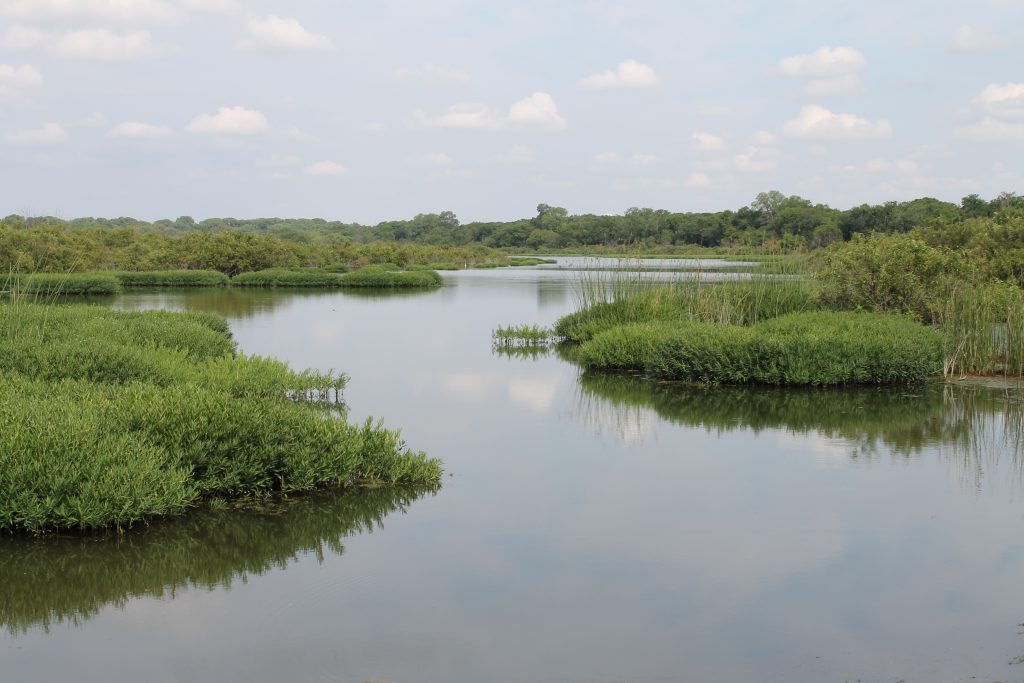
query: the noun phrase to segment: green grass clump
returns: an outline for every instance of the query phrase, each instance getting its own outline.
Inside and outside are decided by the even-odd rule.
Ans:
[[[110,295],[122,292],[122,285],[115,275],[107,273],[82,273],[60,274],[39,273],[25,276],[12,276],[4,286],[0,286],[0,290],[33,297],[52,296]]]
[[[439,274],[433,271],[392,271],[376,266],[368,266],[354,272],[344,274],[340,276],[341,287],[370,288],[427,288],[438,287],[443,284],[443,280]]]
[[[639,370],[652,377],[724,384],[820,385],[908,383],[921,380],[942,371],[943,345],[942,335],[907,318],[880,314],[812,312],[787,315],[747,327],[690,321],[639,323],[617,326],[599,334],[578,349],[577,358],[585,367]]]
[[[666,284],[638,279],[634,282],[586,282],[581,297],[583,308],[558,320],[554,328],[555,334],[568,341],[583,342],[602,332],[623,324],[663,321],[668,322],[698,321],[734,325],[747,325],[789,313],[812,310],[814,306],[814,294],[806,282],[794,279],[762,279],[706,284],[695,278]]]
[[[509,257],[509,261],[508,265],[514,267],[557,264],[557,260],[553,259],[533,257]]]
[[[120,282],[123,288],[148,288],[163,287],[174,288],[215,287],[226,286],[229,282],[229,278],[224,274],[217,271],[207,270],[168,270],[161,271],[116,272],[112,273]]]
[[[334,273],[317,270],[302,270],[279,268],[275,268],[238,274],[231,281],[232,286],[247,287],[265,287],[270,288],[283,287],[306,288],[329,288],[341,286],[341,276]]]
[[[347,264],[340,263],[336,263],[323,267],[324,272],[337,273],[345,273],[349,272],[350,268]]]
[[[450,262],[435,262],[437,263],[421,264],[411,264],[406,267],[406,271],[421,271],[425,270],[442,271],[452,271],[460,269],[458,265]]]
[[[492,338],[497,346],[542,346],[554,341],[552,331],[548,328],[536,325],[519,325],[515,326],[499,327],[492,332]]]
[[[407,449],[398,434],[370,421],[354,426],[316,406],[289,398],[307,392],[334,396],[345,384],[345,376],[313,371],[297,372],[274,359],[236,355],[233,343],[213,316],[156,312],[120,313],[89,306],[54,307],[35,304],[0,304],[0,452],[0,529],[31,531],[121,526],[149,517],[178,512],[204,499],[237,497],[272,492],[299,492],[325,486],[437,483],[441,464]]]

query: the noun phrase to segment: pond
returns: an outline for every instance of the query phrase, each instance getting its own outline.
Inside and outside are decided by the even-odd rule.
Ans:
[[[324,493],[262,508],[211,509],[115,535],[80,538],[0,538],[0,680],[16,682],[209,681],[573,682],[652,681],[1007,681],[1024,679],[1024,413],[1024,391],[982,383],[832,391],[689,387],[583,372],[555,352],[504,354],[491,350],[491,329],[509,323],[549,324],[574,308],[574,272],[539,268],[449,272],[441,290],[400,294],[220,290],[126,294],[111,302],[115,307],[213,311],[227,316],[242,350],[282,358],[299,367],[338,368],[352,377],[344,395],[354,421],[373,416],[401,429],[409,444],[444,460],[447,472],[439,490],[373,490],[359,495]]]

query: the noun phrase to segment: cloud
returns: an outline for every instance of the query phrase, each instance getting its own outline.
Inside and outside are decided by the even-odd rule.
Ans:
[[[186,126],[185,131],[192,133],[230,135],[249,135],[269,132],[271,128],[270,124],[265,115],[258,111],[247,109],[241,106],[220,107],[215,114],[202,114],[196,117]]]
[[[426,63],[410,69],[400,69],[393,72],[393,79],[398,80],[413,80],[425,83],[459,86],[468,86],[473,81],[468,73],[438,65]]]
[[[251,17],[246,24],[247,37],[236,42],[236,47],[240,49],[274,52],[311,53],[332,51],[336,49],[334,44],[327,36],[308,32],[296,18],[283,18],[273,15],[265,17]]]
[[[966,25],[961,25],[955,32],[951,44],[952,50],[964,52],[997,48],[1006,44],[1006,40],[995,34]]]
[[[165,0],[4,0],[0,5],[0,17],[16,21],[24,21],[40,23],[77,24],[88,22],[125,25],[162,25],[176,22],[180,17],[179,9]]]
[[[129,60],[153,54],[155,50],[149,31],[137,31],[126,33],[117,33],[104,29],[85,29],[66,33],[57,38],[52,50],[58,56],[77,59],[109,61]]]
[[[63,127],[56,123],[48,122],[37,128],[12,131],[4,135],[5,141],[12,144],[31,146],[44,146],[62,144],[71,139]]]
[[[726,145],[724,139],[717,135],[707,132],[698,131],[693,133],[691,136],[694,148],[699,151],[704,152],[719,151],[725,149]]]
[[[446,113],[436,117],[429,117],[421,111],[415,113],[418,124],[430,127],[492,131],[529,128],[562,129],[567,128],[567,122],[559,113],[553,98],[546,92],[536,92],[531,95],[510,105],[507,114],[503,115],[493,108],[481,102],[468,102],[458,103],[450,107]]]
[[[619,64],[615,70],[607,70],[584,78],[581,82],[582,87],[594,89],[626,89],[653,88],[660,85],[660,79],[652,67],[632,59],[627,59]]]
[[[1024,83],[1015,83],[1010,82],[1002,84],[988,84],[979,95],[974,98],[974,102],[993,115],[1008,118],[1024,118]]]
[[[819,105],[807,105],[802,108],[800,114],[796,119],[786,122],[783,129],[786,134],[793,137],[811,139],[871,139],[885,137],[892,133],[891,125],[885,120],[871,121],[865,118],[847,113],[835,113]]]
[[[305,171],[308,175],[317,176],[340,176],[348,173],[348,169],[342,164],[329,160],[326,160],[313,163],[305,167]]]
[[[0,50],[11,51],[16,51],[29,50],[38,47],[43,44],[47,38],[47,34],[36,28],[19,25],[15,25],[8,28],[0,38]]]
[[[129,121],[118,124],[111,129],[108,133],[108,137],[119,138],[156,138],[170,136],[173,132],[171,128],[142,122]]]
[[[775,159],[775,150],[752,146],[748,146],[744,153],[738,154],[733,157],[733,165],[737,170],[745,172],[764,172],[772,170],[778,165]]]
[[[23,90],[39,87],[42,83],[42,74],[36,67],[29,65],[12,66],[0,63],[0,98],[18,93]]]
[[[219,14],[236,14],[241,11],[241,6],[238,0],[178,0],[178,4],[184,9],[196,12]]]
[[[761,146],[771,146],[777,144],[778,140],[777,136],[767,131],[761,130],[754,133],[751,139],[754,144]]]
[[[263,167],[278,167],[276,168],[295,166],[301,165],[302,159],[296,155],[284,155],[274,154],[267,158],[257,162],[257,165]]]
[[[957,128],[954,133],[958,136],[977,142],[1024,142],[1024,123],[1008,122],[1002,121],[991,116],[987,116],[977,123]]]
[[[454,161],[448,154],[437,152],[439,153],[430,153],[406,158],[404,162],[406,166],[415,167],[444,167],[454,165]]]
[[[509,109],[508,120],[513,126],[534,127],[553,129],[563,129],[567,127],[566,121],[559,113],[552,97],[546,92],[536,92],[529,96],[512,104]]]
[[[812,53],[786,57],[779,62],[779,68],[785,75],[815,78],[827,78],[851,74],[865,67],[867,62],[864,56],[858,50],[848,47],[836,47],[822,46]]]
[[[921,165],[916,162],[911,160],[899,159],[892,160],[881,158],[875,158],[863,164],[857,165],[850,165],[844,166],[839,169],[845,172],[858,173],[874,173],[876,174],[887,173],[910,174],[919,173],[922,169]]]

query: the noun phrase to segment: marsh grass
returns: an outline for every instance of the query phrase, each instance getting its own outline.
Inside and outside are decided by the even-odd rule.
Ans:
[[[62,274],[40,273],[28,275],[13,273],[7,277],[7,283],[0,287],[6,298],[18,296],[31,298],[65,296],[90,296],[118,294],[122,291],[121,281],[112,273],[74,273]]]
[[[275,359],[237,354],[223,320],[209,315],[159,312],[121,313],[87,305],[52,306],[20,301],[0,305],[0,450],[0,529],[32,531],[124,526],[149,517],[179,512],[207,498],[305,491],[320,487],[437,482],[441,464],[407,449],[399,434],[371,421],[355,426],[324,412],[323,404],[333,411],[346,378],[333,372],[295,371]],[[295,399],[317,397],[317,405]]]
[[[370,288],[431,288],[440,287],[443,283],[442,277],[434,271],[395,271],[375,266],[369,266],[357,271],[340,275],[340,286],[345,287]]]
[[[495,345],[509,347],[531,347],[544,346],[557,341],[551,329],[537,325],[523,325],[499,327],[492,331],[492,339]]]
[[[945,376],[987,375],[1024,376],[1024,291],[1014,285],[1001,282],[970,286],[965,283],[954,286],[946,296],[932,305],[932,314],[946,341],[944,372]]]
[[[280,268],[275,268],[238,274],[231,279],[231,285],[239,287],[289,288],[331,288],[340,287],[343,275],[316,269],[305,270]]]
[[[226,275],[218,271],[206,270],[167,270],[165,271],[122,271],[110,273],[119,280],[123,288],[183,288],[206,287],[220,287],[227,286],[230,281]]]

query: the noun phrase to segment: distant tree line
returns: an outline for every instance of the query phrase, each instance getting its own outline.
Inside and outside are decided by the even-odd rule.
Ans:
[[[687,245],[703,247],[770,247],[786,250],[817,248],[848,239],[857,234],[902,233],[932,225],[952,225],[975,219],[990,219],[1006,209],[1024,207],[1024,196],[1006,192],[989,201],[974,194],[964,197],[959,204],[929,198],[854,207],[843,211],[775,191],[759,193],[751,204],[735,210],[701,213],[631,207],[621,215],[569,214],[565,208],[539,204],[535,216],[512,221],[461,223],[453,211],[420,214],[409,220],[385,221],[373,226],[318,219],[257,218],[253,219],[215,218],[197,221],[188,216],[148,222],[126,217],[110,219],[6,216],[2,223],[13,229],[41,226],[81,229],[132,229],[169,237],[203,233],[234,232],[272,237],[289,244],[332,245],[395,242],[442,246],[484,245],[489,247],[546,250],[596,246],[654,248]]]

